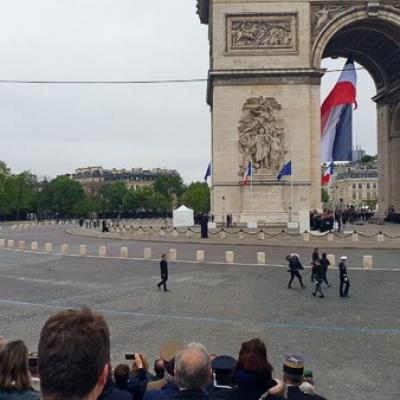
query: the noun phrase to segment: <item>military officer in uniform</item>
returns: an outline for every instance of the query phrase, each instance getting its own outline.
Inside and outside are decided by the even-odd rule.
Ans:
[[[349,297],[348,292],[349,292],[350,282],[347,273],[347,267],[345,263],[347,259],[347,257],[342,255],[341,260],[341,261],[338,266],[339,267],[340,277],[340,297]]]
[[[294,253],[289,256],[285,257],[289,263],[288,267],[291,275],[291,277],[288,284],[288,289],[291,289],[291,285],[294,278],[295,277],[297,277],[303,289],[305,288],[305,285],[303,284],[302,277],[299,272],[299,270],[304,270],[303,266],[302,265],[299,260],[299,255],[296,253]]]
[[[300,385],[302,384],[304,380],[303,376],[304,368],[304,361],[301,357],[293,355],[287,355],[284,357],[283,370],[283,377],[286,389],[286,400],[308,400],[315,399],[313,395],[306,394],[300,389]]]

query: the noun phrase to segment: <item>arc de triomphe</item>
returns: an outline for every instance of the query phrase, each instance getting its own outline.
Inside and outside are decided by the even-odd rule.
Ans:
[[[228,213],[232,213],[235,221],[245,223],[251,219],[270,223],[280,223],[288,221],[291,192],[290,178],[278,183],[276,175],[285,162],[292,160],[293,175],[292,190],[293,197],[292,206],[294,221],[300,210],[321,209],[320,162],[320,83],[324,72],[321,68],[321,60],[326,57],[347,57],[351,55],[368,70],[375,82],[377,93],[373,100],[376,101],[378,117],[379,193],[379,209],[384,212],[390,204],[400,211],[400,1],[393,0],[197,0],[200,20],[209,27],[210,59],[207,100],[212,110],[212,211],[219,221]],[[254,166],[253,189],[240,185],[245,167],[251,160]]]

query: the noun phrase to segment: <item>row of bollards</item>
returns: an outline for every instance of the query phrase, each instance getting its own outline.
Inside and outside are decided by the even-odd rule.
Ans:
[[[8,240],[4,239],[0,239],[0,248],[4,248],[15,249],[15,242],[12,238]],[[373,257],[369,255],[363,255],[363,267],[366,269],[373,269]],[[225,264],[235,264],[235,258],[234,251],[225,251]],[[257,252],[257,265],[266,265],[267,261],[265,252]],[[201,263],[205,262],[205,250],[196,250],[196,262]],[[83,257],[88,255],[88,250],[87,245],[81,244],[79,247],[78,255]],[[107,258],[107,247],[103,245],[98,247],[98,257]],[[152,259],[152,249],[148,247],[143,249],[143,259],[148,260]],[[168,253],[168,259],[171,261],[177,261],[177,249],[171,248]],[[127,247],[120,247],[120,258],[129,258],[129,252]],[[48,253],[53,252],[53,244],[50,242],[46,242],[44,246],[44,251]],[[336,258],[334,254],[328,254],[327,257],[332,267],[336,266]],[[70,249],[68,244],[61,244],[61,254],[65,255],[68,254]],[[26,244],[24,240],[19,240],[17,249],[21,251],[26,251]],[[30,247],[30,251],[38,251],[39,246],[37,241],[32,241]],[[160,254],[157,254],[156,258],[160,258]]]

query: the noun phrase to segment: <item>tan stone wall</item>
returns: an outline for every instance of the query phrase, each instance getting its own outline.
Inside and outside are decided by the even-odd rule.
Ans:
[[[244,0],[240,1],[213,0],[213,41],[212,45],[213,59],[213,69],[219,70],[234,69],[260,69],[283,68],[305,68],[309,67],[310,59],[310,16],[309,9],[310,5],[308,0],[298,1],[263,1],[265,2]],[[297,16],[297,31],[293,33],[295,35],[296,45],[298,50],[297,54],[284,55],[284,53],[275,55],[273,50],[267,51],[265,55],[260,53],[256,54],[234,55],[227,54],[227,15],[253,14],[262,16],[275,15],[281,15],[286,13],[295,13]]]
[[[218,86],[214,88],[213,109],[213,211],[216,216],[228,213],[243,214],[239,219],[243,222],[247,221],[250,213],[250,189],[239,184],[242,178],[238,173],[241,160],[238,147],[238,127],[243,105],[248,98],[261,96],[268,97],[273,97],[283,106],[280,116],[283,120],[287,150],[285,161],[292,160],[293,170],[293,210],[296,214],[300,209],[320,208],[320,172],[314,165],[319,165],[319,117],[317,112],[309,112],[314,108],[319,111],[319,86],[305,84],[299,85],[240,85]],[[253,193],[253,210],[259,213],[259,218],[264,221],[266,213],[271,218],[283,221],[288,217],[290,198],[290,178],[285,178],[286,183],[278,183],[275,176],[271,176],[268,181],[260,185],[255,182]],[[310,194],[311,185],[315,188],[311,192],[311,201]],[[225,195],[225,202],[221,199]]]

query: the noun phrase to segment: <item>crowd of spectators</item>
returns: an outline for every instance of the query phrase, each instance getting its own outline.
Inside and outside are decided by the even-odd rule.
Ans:
[[[160,351],[160,357],[155,361],[151,372],[147,359],[141,354],[137,353],[124,355],[129,364],[121,363],[112,368],[110,358],[110,336],[107,324],[103,316],[87,308],[76,310],[67,310],[56,313],[48,319],[41,330],[37,353],[29,354],[24,342],[20,340],[7,341],[0,336],[0,400],[141,400],[194,399],[261,400],[265,399],[280,400],[325,399],[316,394],[312,371],[304,371],[304,361],[300,356],[288,355],[284,356],[282,369],[277,374],[268,359],[266,345],[258,338],[242,343],[237,360],[230,356],[210,354],[201,343],[191,343],[184,345],[173,341],[164,343]]]
[[[335,229],[335,225],[340,232],[346,224],[369,223],[373,218],[375,214],[371,209],[363,209],[357,210],[354,206],[350,206],[342,209],[331,210],[325,209],[321,214],[316,210],[310,211],[310,224],[311,230],[327,232]]]

